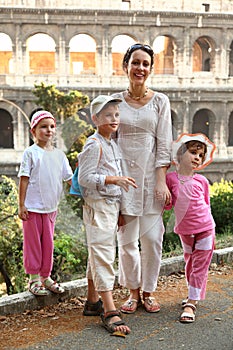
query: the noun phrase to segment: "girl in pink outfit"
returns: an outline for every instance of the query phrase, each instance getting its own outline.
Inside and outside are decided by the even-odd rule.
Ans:
[[[63,181],[71,182],[72,174],[72,170],[64,153],[60,150],[53,147],[53,143],[56,127],[55,119],[51,113],[46,111],[39,111],[33,114],[31,121],[31,132],[36,142],[24,151],[23,157],[19,173],[19,203],[18,216],[22,219],[24,240],[23,245],[23,254],[25,271],[29,276],[29,291],[35,295],[42,296],[47,295],[49,290],[55,293],[63,293],[64,289],[50,277],[53,265],[53,239],[54,229],[58,205],[63,188]]]
[[[195,173],[195,170],[201,169],[207,165],[212,161],[212,157],[215,147],[204,134],[182,134],[178,140],[173,143],[173,155],[174,161],[177,167],[176,171],[168,173],[166,177],[167,185],[171,193],[172,199],[171,203],[164,209],[170,209],[174,206],[175,222],[174,232],[179,235],[182,245],[184,253],[185,267],[185,271],[188,288],[188,299],[183,305],[183,311],[180,317],[180,322],[187,323],[194,322],[197,301],[205,299],[206,288],[209,266],[213,255],[215,235],[215,223],[211,213],[208,180],[202,175]]]

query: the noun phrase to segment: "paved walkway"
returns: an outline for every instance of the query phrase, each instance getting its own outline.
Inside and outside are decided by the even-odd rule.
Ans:
[[[131,328],[132,332],[124,338],[110,336],[108,332],[102,327],[99,318],[93,317],[88,318],[88,324],[81,330],[77,328],[77,331],[69,333],[62,333],[48,341],[42,342],[26,348],[19,348],[23,350],[47,349],[54,350],[66,349],[73,350],[100,350],[104,349],[115,350],[179,350],[183,349],[196,350],[233,350],[233,268],[228,270],[227,274],[215,272],[209,275],[208,290],[207,297],[205,301],[199,303],[197,313],[196,323],[190,324],[182,324],[177,320],[181,310],[180,302],[184,292],[184,281],[179,285],[166,288],[160,288],[156,295],[161,303],[161,311],[156,314],[148,314],[142,307],[134,315],[125,315],[124,319]],[[233,260],[233,248],[215,252],[214,260],[218,259],[226,261],[231,264]],[[76,317],[83,317],[80,312]],[[0,311],[4,307],[0,304]],[[32,296],[33,300],[38,299]]]

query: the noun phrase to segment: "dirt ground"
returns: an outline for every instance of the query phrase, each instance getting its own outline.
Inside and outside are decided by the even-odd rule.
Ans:
[[[22,314],[4,316],[0,316],[0,331],[1,335],[0,350],[6,350],[13,348],[21,349],[21,347],[25,348],[41,341],[46,341],[62,333],[69,332],[78,332],[87,327],[89,322],[94,322],[99,323],[99,317],[84,317],[82,313],[85,297],[81,298],[75,298],[40,310],[32,311],[26,311]],[[177,299],[178,294],[181,299],[186,297],[187,289],[183,271],[169,276],[160,276],[157,290],[154,294],[157,300],[163,303],[170,302]],[[211,283],[211,276],[217,274],[221,274],[223,279],[233,278],[233,267],[225,265],[220,267],[213,264],[209,272],[208,291],[217,286]],[[127,290],[117,287],[114,291],[114,298],[118,308],[127,297],[129,295]]]

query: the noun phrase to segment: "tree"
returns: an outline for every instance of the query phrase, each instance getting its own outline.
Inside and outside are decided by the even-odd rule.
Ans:
[[[76,115],[78,110],[84,107],[89,104],[89,97],[76,90],[71,90],[66,94],[55,87],[55,85],[47,85],[42,81],[39,85],[35,84],[34,87],[33,93],[37,98],[35,102],[38,106],[42,106],[46,110],[50,111],[58,120],[62,122],[68,118]]]

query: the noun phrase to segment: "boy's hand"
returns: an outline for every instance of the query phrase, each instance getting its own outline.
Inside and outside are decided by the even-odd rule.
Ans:
[[[129,186],[131,186],[135,188],[137,188],[138,187],[135,182],[135,179],[130,177],[124,176],[120,176],[122,177],[117,177],[116,180],[115,184],[121,187],[127,192],[129,191]]]

